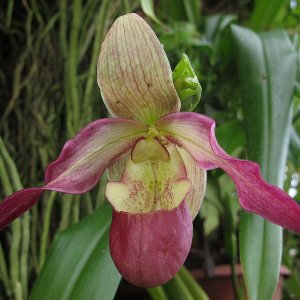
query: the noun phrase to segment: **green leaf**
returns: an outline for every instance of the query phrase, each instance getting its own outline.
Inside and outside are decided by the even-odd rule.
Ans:
[[[177,52],[177,53],[185,51],[185,49],[195,47],[208,47],[203,42],[200,37],[201,37],[195,25],[191,23],[183,21],[177,21],[170,24],[169,25],[167,30],[162,30],[160,34],[160,40],[163,45],[166,52]]]
[[[287,4],[287,0],[274,0],[271,2],[268,0],[256,0],[255,3],[254,9],[251,14],[249,20],[248,25],[255,30],[258,30],[267,29],[271,26],[281,7]]]
[[[85,218],[77,224],[58,234],[55,239],[43,267],[30,296],[30,300],[37,300],[70,299],[74,300],[78,299],[113,299],[121,278],[112,261],[109,251],[109,229],[111,221],[111,208],[107,205],[103,205],[101,209]]]
[[[256,161],[261,165],[262,173],[266,180],[275,185],[282,187],[289,140],[291,121],[292,94],[295,77],[296,56],[292,45],[286,33],[282,31],[263,33],[259,35],[250,30],[236,26],[231,26],[237,50],[237,61],[239,72],[241,91],[241,97],[243,101],[249,158]],[[243,213],[240,226],[240,252],[249,299],[270,300],[276,286],[281,261],[282,245],[282,228],[270,223],[258,216],[249,214]]]
[[[199,212],[200,216],[204,219],[204,232],[206,237],[210,234],[220,226],[220,217],[223,212],[224,208],[222,204],[221,203],[219,195],[218,184],[216,181],[208,180],[207,183],[204,201]]]
[[[159,24],[162,24],[156,16],[154,10],[154,5],[153,0],[140,0],[141,6],[142,9],[144,13],[154,21]]]
[[[206,37],[209,41],[216,42],[218,42],[218,39],[224,34],[223,31],[230,25],[238,19],[235,15],[229,15],[217,14],[205,18],[204,27],[204,33]]]
[[[177,21],[186,21],[187,18],[184,4],[182,0],[165,0],[163,1],[159,1],[159,10],[160,16],[168,16],[168,20]]]
[[[220,214],[219,212],[213,204],[208,201],[204,201],[201,207],[200,214],[202,219],[203,217],[204,221],[204,232],[205,236],[207,236],[211,234],[212,232],[218,228],[219,228],[220,222]]]
[[[183,0],[183,1],[185,8],[187,17],[189,22],[194,23],[192,24],[199,25],[200,23],[200,1],[198,0]]]
[[[296,131],[294,127],[292,127],[291,132],[290,138],[289,153],[289,157],[292,162],[297,169],[300,165],[300,138]]]
[[[175,68],[172,74],[175,87],[179,97],[182,102],[181,107],[183,111],[193,111],[199,102],[201,97],[202,89],[197,77],[186,54],[182,54],[182,58]]]
[[[300,299],[300,288],[299,290],[300,282],[300,276],[296,273],[298,272],[293,272],[291,276],[285,282],[285,287],[289,292],[289,293],[293,295],[293,299]]]
[[[240,121],[234,120],[233,121],[229,121],[222,124],[216,128],[216,133],[218,142],[227,153],[232,154],[239,147],[244,145],[245,143],[245,133],[242,125]]]
[[[220,70],[224,69],[232,59],[232,54],[230,34],[227,34],[229,27],[232,23],[237,21],[237,16],[233,15],[216,14],[205,18],[204,29],[204,34],[207,40],[211,45],[210,63],[215,66]]]

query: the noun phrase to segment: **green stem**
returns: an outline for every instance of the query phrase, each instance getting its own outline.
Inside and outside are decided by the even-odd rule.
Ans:
[[[62,0],[58,2],[60,3],[59,4],[60,19],[59,36],[60,44],[62,55],[64,61],[67,59],[68,55],[67,35],[67,2],[66,0]]]
[[[83,12],[82,10],[82,15],[81,32],[85,34],[81,34],[80,42],[80,46],[78,60],[79,65],[86,56],[89,49],[90,51],[90,44],[94,37],[97,25],[96,20],[97,16],[95,13],[97,10],[97,6],[99,5],[98,1],[90,0],[85,2]]]
[[[20,279],[19,265],[20,267],[19,255],[21,239],[21,224],[20,219],[16,219],[11,225],[12,231],[12,237],[10,251],[9,257],[10,273],[11,280],[12,286],[15,294],[16,300],[18,295],[20,295],[19,290],[20,292],[20,288],[18,288],[18,284],[20,284],[19,277]]]
[[[235,299],[240,300],[242,299],[241,292],[241,290],[238,279],[238,275],[236,271],[236,269],[237,263],[235,259],[232,259],[231,262],[231,278],[234,289],[234,291]]]
[[[168,300],[168,298],[165,293],[162,287],[160,285],[159,287],[153,288],[147,288],[147,291],[150,296],[153,300]]]
[[[104,173],[101,178],[100,183],[98,186],[98,189],[96,197],[95,209],[97,209],[101,207],[105,201],[105,189],[107,181],[107,175],[108,174]]]
[[[70,214],[72,202],[71,195],[63,195],[62,198],[62,214],[59,226],[59,230],[62,230],[68,227],[69,223]]]
[[[2,115],[1,121],[0,124],[0,129],[5,123],[6,119],[11,112],[14,108],[21,92],[22,86],[22,80],[21,82],[22,77],[21,75],[24,68],[26,57],[27,59],[28,52],[26,49],[19,58],[16,64],[12,81],[13,83],[11,97],[6,106]]]
[[[68,22],[67,15],[67,1],[65,0],[61,0],[60,2],[59,0],[60,22],[59,35],[62,57],[63,57],[64,71],[63,87],[66,106],[66,111],[72,111],[72,106],[70,98],[69,87],[69,78],[68,74],[69,70],[68,71],[69,59],[69,52],[67,40],[67,20]],[[70,113],[66,113],[66,123],[67,129],[71,136],[72,131],[73,133],[72,117]]]
[[[85,214],[88,215],[94,211],[92,200],[92,198],[90,193],[86,193],[83,197],[84,200],[83,201],[85,210]]]
[[[174,282],[178,287],[184,296],[184,299],[187,300],[194,300],[194,298],[187,287],[178,272],[174,278],[173,276],[173,280]],[[201,300],[200,298],[199,300]]]
[[[38,252],[38,247],[37,243],[38,239],[38,210],[37,206],[34,206],[31,210],[32,216],[31,235],[31,244],[30,242],[31,250],[31,256],[32,264],[36,273],[40,272],[39,271]]]
[[[78,130],[77,126],[78,126],[80,114],[79,96],[78,91],[79,91],[78,86],[77,72],[78,62],[78,52],[79,44],[78,46],[79,33],[81,21],[81,11],[82,7],[81,0],[74,0],[73,5],[73,15],[71,27],[69,49],[69,56],[68,71],[69,79],[70,95],[71,99],[70,100],[72,104],[72,110],[68,111],[67,110],[67,114],[72,113],[73,123],[72,121],[73,128],[76,132]],[[75,132],[70,132],[71,136],[73,136]]]
[[[13,186],[13,190],[19,190],[23,188],[20,179],[19,174],[17,170],[16,166],[13,160],[9,154],[1,138],[0,139],[0,152],[4,160],[7,167],[7,171],[12,182]],[[14,191],[10,191],[11,194]]]
[[[14,293],[15,291],[15,300],[24,300],[23,295],[22,286],[20,282],[18,281],[15,286]]]
[[[73,218],[73,224],[75,224],[79,222],[80,212],[80,197],[79,195],[75,195],[73,200],[72,201]]]
[[[28,288],[28,272],[27,268],[28,264],[28,257],[30,242],[30,215],[28,211],[24,215],[21,222],[18,218],[13,224],[14,231],[13,234],[13,241],[11,251],[11,262],[20,259],[20,271],[18,265],[14,265],[11,274],[15,282],[20,278],[22,290],[22,296],[25,300],[27,298]],[[13,160],[6,149],[1,139],[0,141],[0,147],[1,153],[4,159],[8,169],[8,173],[13,185],[13,190],[19,190],[23,188],[16,166]],[[20,257],[19,256],[19,248],[21,248]],[[21,227],[21,223],[22,221],[22,229]]]
[[[0,278],[2,281],[6,292],[6,296],[11,297],[12,293],[11,286],[9,279],[8,271],[4,253],[1,242],[0,245]]]
[[[9,194],[13,193],[13,189],[11,185],[9,177],[7,172],[6,167],[3,160],[1,154],[0,156],[0,178],[3,188],[5,195],[9,195]],[[1,143],[1,138],[0,141]]]
[[[23,298],[27,300],[28,294],[28,262],[28,258],[30,243],[30,220],[31,216],[30,216],[29,212],[28,212],[23,215],[22,222],[22,242],[21,251],[20,256],[21,254],[20,261],[20,275],[21,283],[23,294]]]
[[[17,298],[17,291],[18,293],[17,285],[19,282],[20,273],[19,270],[19,254],[21,239],[21,224],[20,219],[16,219],[11,225],[12,231],[12,237],[10,250],[9,257],[10,275],[12,287],[16,298]],[[11,159],[0,137],[0,164],[1,170],[0,174],[2,182],[5,182],[4,190],[6,195],[11,194],[14,190],[11,183],[7,178],[11,178],[11,174],[13,169],[13,167],[11,163]],[[10,172],[8,172],[8,167],[9,169]]]
[[[43,218],[43,227],[41,238],[41,242],[39,260],[39,270],[41,269],[44,263],[46,255],[49,236],[49,231],[51,215],[52,210],[56,194],[55,192],[52,192],[46,202]]]
[[[91,95],[95,82],[96,70],[95,66],[96,66],[102,40],[103,40],[104,34],[106,28],[105,26],[107,18],[107,14],[109,6],[110,0],[103,0],[100,7],[96,20],[97,24],[96,25],[96,30],[93,47],[90,63],[90,66],[88,72],[88,76],[86,84],[85,89],[83,100],[83,112],[90,116],[92,111],[91,99],[92,99]]]
[[[8,2],[6,14],[5,27],[8,28],[10,27],[12,18],[13,11],[14,5],[14,0],[9,0]]]
[[[130,6],[128,2],[128,0],[123,0],[123,3],[124,9],[126,13],[130,13],[131,11]]]
[[[208,296],[199,284],[186,268],[184,266],[179,270],[178,274],[187,287],[190,292],[194,298],[194,299],[201,300],[209,300]]]

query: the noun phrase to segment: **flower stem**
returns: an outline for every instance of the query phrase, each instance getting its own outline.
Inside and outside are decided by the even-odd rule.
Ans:
[[[91,95],[95,81],[96,70],[95,65],[97,64],[97,60],[100,46],[103,39],[104,34],[106,27],[106,22],[108,14],[108,10],[110,1],[108,0],[103,0],[100,7],[96,20],[96,31],[95,35],[90,63],[90,66],[88,72],[87,81],[85,87],[84,95],[83,100],[83,110],[86,114],[86,116],[90,117],[92,108],[91,102],[92,98]]]
[[[16,298],[16,300],[19,295],[19,290],[16,285],[20,284],[19,280],[20,276],[19,267],[19,254],[21,239],[21,223],[20,219],[16,219],[11,225],[12,231],[12,235],[11,246],[9,256],[10,275],[12,287]],[[12,185],[11,178],[12,173],[16,172],[12,165],[11,159],[0,137],[0,164],[1,170],[0,174],[2,182],[6,182],[3,186],[5,194],[7,195],[11,194],[14,190]]]
[[[23,299],[27,299],[28,293],[28,256],[30,244],[30,219],[31,217],[29,212],[28,212],[23,215],[22,222],[22,240],[20,258],[20,276],[23,295]]]
[[[39,260],[39,270],[40,270],[44,263],[46,255],[47,250],[47,246],[49,234],[50,221],[51,215],[52,210],[56,194],[55,192],[52,192],[46,202],[43,219],[43,229],[41,238],[41,242]]]
[[[71,107],[73,108],[69,111],[67,111],[68,114],[72,113],[72,118],[73,122],[72,123],[73,127],[72,128],[75,132],[70,132],[71,136],[79,129],[77,128],[78,124],[80,111],[79,103],[78,82],[77,76],[78,58],[78,50],[79,46],[78,43],[80,26],[81,20],[81,15],[82,5],[81,0],[74,0],[73,5],[73,15],[71,27],[69,49],[69,55],[68,68],[70,95]]]
[[[4,253],[1,242],[0,245],[0,279],[2,280],[6,293],[8,297],[11,297],[12,293],[11,286],[9,279],[7,266]]]
[[[69,223],[70,214],[72,202],[71,201],[72,195],[63,195],[62,198],[62,214],[59,226],[59,230],[62,230],[68,227]]]
[[[73,201],[72,199],[72,204],[73,220],[73,224],[74,224],[79,222],[80,212],[80,199],[79,195],[75,195]]]
[[[185,267],[184,266],[179,270],[178,274],[181,278],[185,284],[192,295],[193,295],[194,299],[203,300],[210,300],[205,292],[195,279]]]
[[[147,288],[147,291],[151,298],[151,299],[156,300],[168,300],[168,298],[165,293],[162,287],[160,285],[159,287],[153,288]]]

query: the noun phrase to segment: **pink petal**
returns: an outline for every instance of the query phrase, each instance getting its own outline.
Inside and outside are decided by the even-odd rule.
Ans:
[[[109,111],[115,116],[143,121],[145,123],[152,126],[158,118],[168,113],[180,110],[180,101],[173,84],[172,73],[169,62],[161,44],[155,34],[146,22],[136,14],[127,14],[117,19],[112,26],[107,35],[102,45],[98,61],[97,72],[98,83],[105,103]]]
[[[157,124],[157,129],[171,141],[182,147],[191,153],[201,168],[206,169],[211,169],[219,167],[231,176],[236,185],[241,206],[246,210],[260,215],[272,222],[282,226],[290,230],[300,233],[300,206],[290,197],[283,191],[277,187],[267,183],[261,176],[259,166],[253,162],[230,157],[218,144],[215,137],[214,130],[215,124],[213,120],[205,116],[195,113],[182,113],[170,114],[160,119]]]
[[[170,211],[162,210],[157,212],[141,214],[132,214],[125,212],[118,212],[114,210],[112,223],[110,233],[110,249],[111,255],[116,266],[125,279],[138,286],[147,287],[154,287],[163,284],[172,278],[183,264],[187,256],[191,246],[192,236],[192,222],[190,213],[184,200],[178,207]]]
[[[118,159],[127,154],[134,144],[147,130],[146,126],[138,122],[122,119],[101,119],[91,123],[83,129],[72,139],[65,144],[57,160],[50,164],[46,170],[45,179],[45,187],[25,189],[13,194],[0,203],[0,229],[29,209],[36,203],[44,190],[51,190],[74,194],[79,194],[84,193],[91,189],[98,181],[104,170]]]
[[[8,224],[21,215],[36,204],[43,191],[43,188],[27,188],[29,189],[24,189],[13,194],[4,199],[0,204],[0,230],[4,228]]]

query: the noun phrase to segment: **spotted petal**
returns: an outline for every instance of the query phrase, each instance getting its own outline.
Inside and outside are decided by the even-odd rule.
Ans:
[[[46,170],[45,179],[45,187],[25,189],[15,193],[5,199],[0,204],[0,229],[29,209],[36,203],[44,190],[51,190],[74,194],[87,192],[97,183],[104,170],[118,159],[127,154],[132,147],[136,140],[143,136],[147,129],[145,125],[137,122],[123,119],[103,119],[92,122],[82,130],[71,140],[66,143],[61,152],[57,160],[50,164]]]
[[[168,149],[170,156],[169,161],[159,161],[155,164],[149,160],[137,163],[134,163],[130,158],[126,163],[121,182],[109,182],[106,187],[106,196],[116,211],[123,211],[133,213],[146,213],[161,210],[170,210],[178,206],[186,197],[191,187],[191,183],[187,178],[187,174],[185,166],[180,154],[174,145],[170,145]]]
[[[98,59],[97,74],[98,83],[105,103],[112,115],[142,121],[149,125],[153,125],[158,118],[168,113],[179,111],[180,107],[180,102],[173,83],[171,69],[166,55],[161,44],[152,30],[142,18],[135,14],[128,14],[117,19],[112,26],[107,35],[102,45],[101,51]]]
[[[219,146],[216,140],[214,132],[215,123],[212,119],[195,113],[174,113],[163,117],[157,124],[157,129],[168,137],[168,139],[190,152],[201,168],[205,169],[222,168],[225,172],[231,176],[237,188],[240,204],[246,210],[258,214],[272,222],[282,226],[290,230],[300,233],[300,206],[290,197],[283,191],[277,187],[267,183],[261,176],[259,167],[256,163],[231,157]]]

